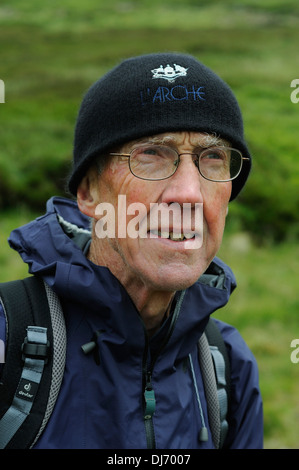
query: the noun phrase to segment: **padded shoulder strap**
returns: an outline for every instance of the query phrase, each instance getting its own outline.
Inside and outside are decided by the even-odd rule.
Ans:
[[[48,300],[43,281],[37,277],[31,277],[23,280],[9,282],[0,285],[0,295],[7,319],[7,346],[4,366],[1,379],[2,385],[0,389],[0,417],[2,418],[12,406],[24,374],[24,357],[21,350],[24,339],[30,335],[28,327],[38,326],[42,332],[46,333],[49,344],[49,355],[42,371],[42,380],[35,391],[35,397],[28,415],[5,447],[13,449],[27,448],[31,446],[42,424],[49,397],[52,376],[53,358],[53,337]],[[31,336],[30,344],[35,342],[36,336]]]
[[[210,426],[214,444],[216,448],[222,448],[228,429],[228,425],[227,421],[230,383],[230,366],[227,351],[221,334],[213,319],[210,319],[204,333],[199,340],[199,360],[206,393]]]
[[[225,372],[226,390],[228,397],[228,402],[230,398],[230,389],[231,373],[230,362],[227,350],[223,338],[217,325],[214,319],[210,318],[205,330],[205,333],[208,339],[209,345],[216,346],[219,350],[223,357],[225,362]]]
[[[51,415],[58,396],[63,378],[66,358],[66,344],[67,342],[65,321],[61,304],[59,298],[49,286],[45,282],[44,286],[46,291],[51,318],[53,337],[53,354],[52,377],[51,385],[48,400],[47,407],[45,411],[43,421],[32,445],[33,446],[43,431]]]

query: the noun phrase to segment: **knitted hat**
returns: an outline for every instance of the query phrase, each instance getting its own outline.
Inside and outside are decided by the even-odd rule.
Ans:
[[[240,150],[245,157],[251,158],[244,139],[242,116],[236,99],[228,85],[213,72],[190,55],[178,53],[160,53],[141,56],[125,60],[92,85],[83,99],[76,124],[74,144],[74,163],[69,182],[69,188],[72,194],[76,195],[77,188],[87,169],[96,155],[105,155],[111,148],[139,138],[172,131],[192,131],[214,133],[230,142],[231,146]],[[241,173],[232,183],[232,191],[231,200],[235,198],[245,184],[251,167],[251,160],[244,160]]]

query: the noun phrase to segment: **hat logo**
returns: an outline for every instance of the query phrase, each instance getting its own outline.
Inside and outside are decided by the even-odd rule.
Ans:
[[[163,78],[164,79],[171,83],[175,81],[178,77],[186,76],[187,75],[187,71],[188,69],[176,64],[173,64],[173,67],[169,65],[167,65],[164,69],[162,65],[158,68],[151,70],[153,74],[153,79]]]

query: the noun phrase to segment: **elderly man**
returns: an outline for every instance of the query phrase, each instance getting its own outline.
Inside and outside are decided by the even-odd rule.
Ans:
[[[67,355],[63,381],[57,401],[47,426],[35,444],[34,448],[169,449],[206,449],[215,447],[210,430],[210,420],[199,360],[197,346],[212,313],[226,304],[236,283],[230,269],[215,256],[221,244],[229,202],[236,197],[246,182],[251,167],[251,157],[244,140],[242,118],[236,99],[228,86],[216,75],[193,57],[183,54],[164,53],[147,55],[125,60],[93,85],[84,97],[76,125],[73,168],[69,180],[69,189],[78,201],[54,197],[49,201],[46,215],[11,233],[9,244],[20,253],[33,275],[41,277],[60,298],[67,328]],[[262,448],[262,407],[255,359],[235,328],[216,320],[229,353],[231,390],[225,448]],[[96,354],[84,354],[81,347],[93,338]]]

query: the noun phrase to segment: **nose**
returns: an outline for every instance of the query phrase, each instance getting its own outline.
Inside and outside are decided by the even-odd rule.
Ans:
[[[165,181],[167,183],[164,191],[162,197],[163,198],[162,202],[169,204],[173,202],[177,202],[181,205],[184,203],[189,203],[193,206],[194,204],[203,202],[202,191],[202,178],[197,167],[194,163],[192,155],[183,153],[180,157],[180,162],[178,168],[172,177]]]

